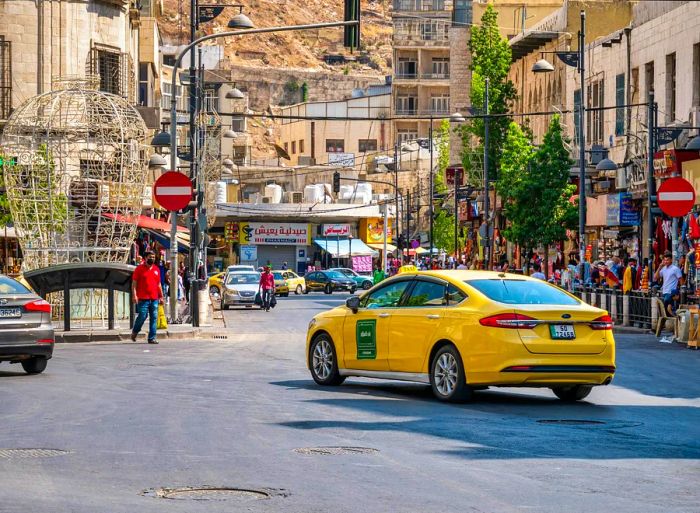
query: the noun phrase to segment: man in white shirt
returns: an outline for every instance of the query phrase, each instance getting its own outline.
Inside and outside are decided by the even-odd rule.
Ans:
[[[531,277],[546,281],[546,277],[545,277],[544,273],[541,272],[541,267],[539,263],[535,263],[533,264],[533,268],[534,272],[531,275]]]
[[[664,305],[665,307],[672,302],[674,293],[679,287],[680,280],[682,277],[682,271],[672,262],[672,255],[669,251],[664,254],[663,265],[655,272],[654,277],[655,281],[662,280],[662,293]]]

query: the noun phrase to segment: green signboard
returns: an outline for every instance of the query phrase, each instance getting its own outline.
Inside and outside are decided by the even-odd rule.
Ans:
[[[357,356],[357,360],[366,359],[376,359],[376,322],[375,318],[370,320],[358,320],[356,324],[356,334]]]

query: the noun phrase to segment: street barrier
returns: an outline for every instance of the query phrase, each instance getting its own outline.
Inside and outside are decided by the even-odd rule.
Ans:
[[[657,291],[648,292],[638,291],[632,291],[624,295],[621,290],[608,287],[595,287],[587,285],[576,289],[572,292],[583,301],[591,305],[608,311],[617,326],[628,326],[646,329],[651,329],[655,324],[659,314],[656,300],[659,296]]]

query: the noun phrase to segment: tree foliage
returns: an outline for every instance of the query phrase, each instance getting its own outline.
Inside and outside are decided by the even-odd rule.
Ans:
[[[449,253],[453,253],[455,250],[454,244],[455,222],[455,216],[450,214],[444,209],[440,209],[437,213],[434,222],[434,246]],[[466,242],[466,237],[459,233],[458,236],[458,244],[463,248]]]
[[[473,26],[469,43],[472,60],[471,66],[472,76],[470,97],[472,106],[481,113],[485,104],[485,89],[486,79],[489,79],[489,114],[508,114],[513,101],[517,98],[515,86],[508,78],[512,57],[511,49],[506,38],[501,36],[498,25],[498,12],[489,4],[481,19],[481,26]],[[463,141],[462,163],[470,184],[477,186],[482,182],[483,164],[476,166],[471,158],[472,145],[471,140],[476,137],[480,145],[474,150],[483,154],[485,126],[483,118],[475,118],[457,128]],[[500,165],[503,145],[510,120],[507,116],[490,118],[489,143],[489,176],[495,178]]]
[[[545,246],[565,238],[567,229],[575,228],[577,220],[577,205],[569,200],[575,190],[575,186],[569,184],[569,171],[573,163],[566,148],[559,116],[554,116],[544,137],[542,145],[535,150],[528,130],[522,128],[515,123],[510,123],[506,135],[501,166],[501,173],[496,184],[497,191],[503,199],[503,212],[509,222],[504,232],[505,238],[526,247]]]
[[[446,170],[449,165],[450,152],[449,139],[449,133],[450,127],[449,120],[443,119],[438,132],[437,151],[438,149],[437,170],[434,176],[434,189],[436,194],[443,194],[447,193],[446,178]]]
[[[5,185],[5,166],[12,165],[6,161],[6,156],[0,153],[0,160],[3,163],[0,167],[0,228],[4,227],[12,223],[12,218],[9,206],[9,199],[8,201]]]

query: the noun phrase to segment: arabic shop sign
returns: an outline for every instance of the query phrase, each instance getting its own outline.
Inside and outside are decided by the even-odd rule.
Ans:
[[[606,214],[606,226],[635,226],[639,224],[640,220],[640,212],[634,202],[631,194],[627,193],[620,193],[607,195]]]
[[[348,237],[351,233],[351,229],[349,224],[324,224],[322,228],[322,233],[324,237]]]
[[[239,227],[240,239],[240,244],[269,245],[311,245],[311,229],[309,224],[297,223],[240,223]]]

